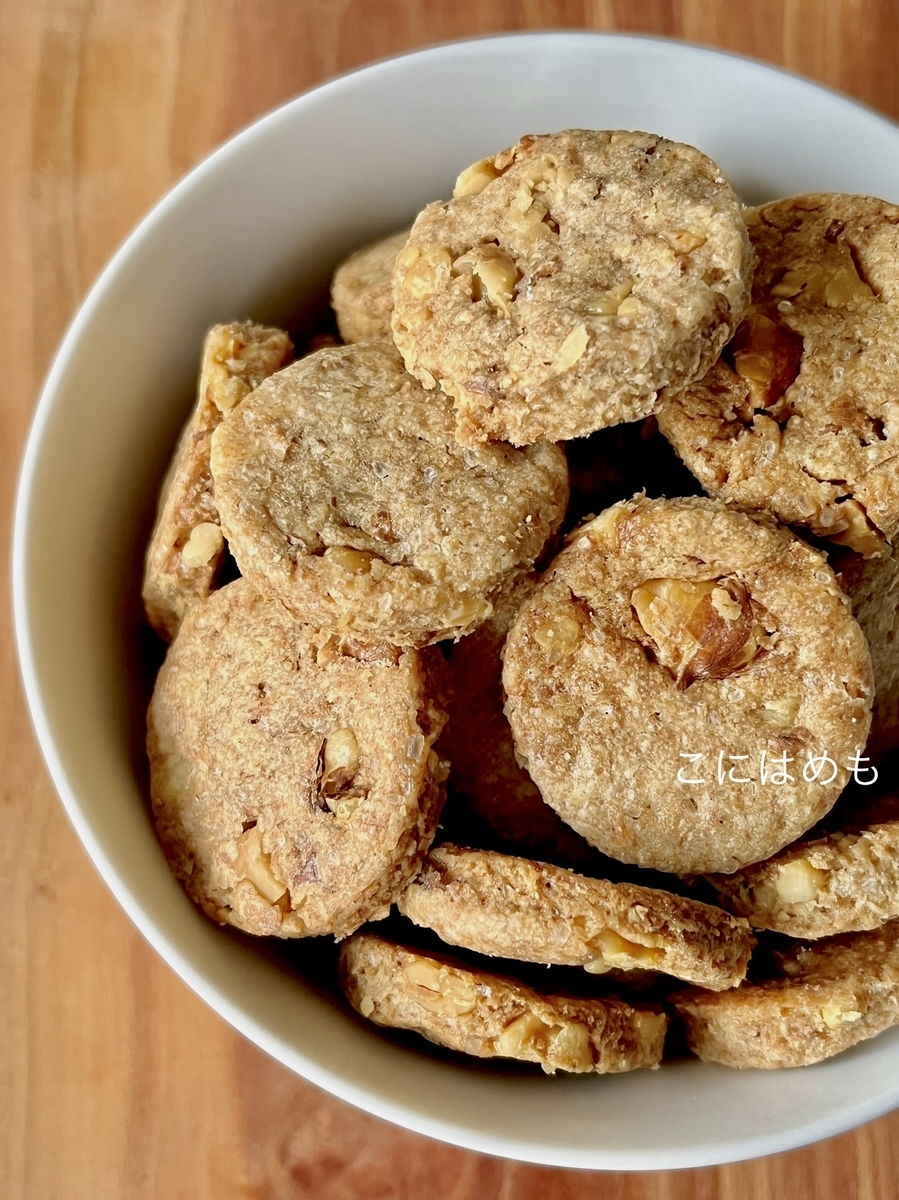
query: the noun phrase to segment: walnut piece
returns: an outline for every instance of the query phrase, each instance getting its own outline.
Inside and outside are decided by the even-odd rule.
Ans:
[[[257,824],[243,833],[237,840],[237,854],[234,868],[237,874],[250,883],[264,899],[273,904],[282,898],[287,891],[287,886],[275,876],[272,870],[270,857],[264,850],[262,844],[262,832]]]
[[[585,310],[592,315],[607,316],[611,317],[619,314],[621,306],[625,300],[629,297],[633,287],[633,279],[627,279],[621,283],[603,291],[594,293],[589,296],[585,304]]]
[[[581,627],[577,620],[571,617],[555,616],[536,629],[534,635],[535,639],[544,651],[549,662],[554,664],[569,656],[573,652],[581,638]]]
[[[323,559],[336,565],[348,574],[355,575],[365,575],[371,572],[372,562],[378,557],[368,552],[344,546],[334,545],[326,548]]]
[[[676,255],[682,255],[690,253],[694,250],[699,248],[706,243],[707,239],[705,235],[689,230],[677,230],[666,232],[662,235]]]
[[[472,297],[474,301],[485,299],[502,312],[505,317],[511,316],[511,306],[514,287],[520,277],[517,268],[511,257],[497,245],[490,243],[477,246],[453,262],[453,270],[457,273],[470,273],[472,278]]]
[[[815,868],[806,859],[797,859],[780,867],[775,879],[775,888],[779,900],[785,904],[805,903],[815,900],[826,878],[826,872]]]
[[[841,1024],[854,1022],[862,1018],[862,1013],[856,1010],[842,1009],[837,1001],[830,1001],[821,1008],[821,1017],[825,1025],[832,1030],[839,1028]]]
[[[422,958],[416,958],[406,964],[402,972],[414,998],[422,1007],[438,1015],[451,1016],[465,1015],[474,1009],[477,999],[475,988],[466,978],[451,969]]]
[[[208,565],[221,550],[224,544],[224,537],[221,529],[215,522],[201,522],[193,528],[181,551],[181,560],[187,568],[196,568]]]
[[[556,369],[560,373],[569,369],[578,362],[585,352],[589,339],[589,335],[584,324],[579,324],[566,336],[560,347],[554,364]]]
[[[481,193],[490,182],[500,177],[502,171],[496,168],[494,158],[485,158],[473,164],[462,171],[457,178],[453,191],[453,199]]]
[[[766,633],[756,620],[748,590],[736,579],[696,581],[663,578],[649,580],[635,588],[631,595],[631,602],[641,626],[656,645],[658,661],[675,675],[678,690],[684,690],[695,682],[725,678],[750,664],[762,648]]]
[[[598,959],[587,964],[586,969],[591,973],[602,973],[593,965],[600,960],[609,966],[625,969],[642,968],[649,969],[660,966],[664,960],[664,949],[656,947],[648,947],[624,938],[611,929],[603,929],[592,943],[598,951]]]
[[[438,291],[442,276],[448,276],[452,263],[452,257],[449,250],[444,247],[432,246],[420,251],[415,247],[408,246],[398,255],[399,263],[407,268],[402,280],[402,287],[417,299],[425,299]]]
[[[749,384],[752,400],[757,407],[766,408],[775,404],[798,376],[803,350],[803,339],[785,326],[761,314],[752,314],[741,323],[731,343],[731,350],[735,372]]]
[[[873,300],[874,296],[872,289],[859,275],[849,247],[841,242],[830,253],[826,263],[804,263],[788,269],[772,286],[769,291],[772,298],[794,300],[798,298],[835,308],[851,303]]]
[[[885,540],[871,524],[862,505],[853,498],[848,498],[823,511],[812,525],[815,532],[840,545],[845,546],[866,557],[878,556],[885,551]],[[823,520],[825,513],[834,519]]]

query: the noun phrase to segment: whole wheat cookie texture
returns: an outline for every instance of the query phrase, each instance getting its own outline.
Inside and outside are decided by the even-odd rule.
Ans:
[[[772,930],[796,937],[816,939],[842,933],[874,929],[899,916],[899,797],[882,797],[855,813],[847,813],[838,830],[815,830],[770,859],[745,868],[729,876],[710,876],[725,908],[744,917],[756,928]]]
[[[468,168],[459,176],[452,201],[429,204],[414,222],[408,244],[398,255],[394,279],[394,337],[409,370],[430,388],[437,384],[456,400],[459,439],[467,443],[497,438],[519,444],[572,438],[652,412],[660,388],[680,388],[704,374],[743,317],[749,299],[752,259],[740,202],[715,164],[694,148],[648,134],[569,130],[557,134],[523,137],[515,146]]]
[[[651,500],[636,496],[579,527],[521,609],[506,643],[503,680],[516,749],[547,802],[592,843],[616,859],[679,874],[727,871],[769,857],[804,833],[832,807],[866,745],[873,688],[868,648],[824,557],[782,529],[705,498]]]
[[[503,711],[504,695],[501,682],[503,645],[518,608],[534,586],[536,575],[521,576],[495,600],[493,614],[471,634],[454,643],[448,656],[448,723],[443,742],[451,764],[448,786],[449,799],[446,816],[455,811],[473,818],[479,827],[472,837],[490,837],[493,842],[568,866],[597,869],[604,859],[583,838],[563,822],[543,798],[525,769],[516,760],[512,733]]]
[[[564,515],[568,491],[564,452],[546,443],[519,450],[502,444],[465,448],[455,442],[450,400],[426,392],[405,370],[397,350],[388,344],[366,342],[320,351],[297,362],[264,383],[214,433],[211,466],[223,525],[241,572],[262,592],[278,599],[301,621],[403,645],[419,645],[468,632],[492,614],[494,599],[517,574],[528,571]]]
[[[355,1009],[378,1025],[413,1030],[437,1044],[478,1057],[506,1057],[539,1064],[547,1074],[555,1071],[613,1073],[656,1066],[661,1058],[667,1022],[665,1013],[649,1007],[638,1008],[618,999],[579,999],[541,994],[515,980],[464,966],[442,955],[419,953],[371,934],[358,933],[342,946],[340,964],[341,987]]]
[[[844,935],[807,945],[799,943],[776,955],[771,968],[762,981],[717,994],[693,988],[668,997],[686,1028],[689,1047],[702,1059],[738,1068],[774,1068],[804,1066],[829,1058],[899,1023],[899,921],[893,921],[879,930]]]
[[[398,910],[418,925],[433,929],[444,941],[483,954],[532,962],[584,967],[591,974],[603,974],[611,969],[660,971],[714,990],[737,986],[744,977],[754,942],[747,923],[713,906],[657,889],[585,877],[563,868],[487,851],[461,849],[447,845],[433,848],[421,872],[398,899]]]
[[[190,609],[159,674],[148,716],[151,797],[159,836],[172,867],[194,901],[213,918],[251,933],[290,937],[327,934],[343,937],[367,920],[385,916],[392,901],[418,869],[436,828],[447,767],[432,748],[446,717],[437,704],[439,655],[343,638],[298,624],[276,603],[264,600],[241,578]]]
[[[883,553],[869,558],[851,551],[839,551],[831,556],[830,561],[850,602],[853,613],[868,643],[875,683],[875,696],[872,714],[872,727],[865,754],[878,761],[899,745],[899,548],[891,547]]]
[[[409,233],[407,229],[360,248],[336,268],[331,285],[331,301],[341,336],[347,344],[363,340],[390,341],[393,306],[392,276],[397,255],[406,243]]]
[[[189,605],[208,596],[213,588],[224,553],[224,541],[212,489],[209,461],[211,435],[226,413],[238,405],[253,388],[283,365],[293,348],[287,334],[278,329],[247,322],[214,326],[207,334],[203,346],[197,403],[181,437],[162,489],[155,527],[148,547],[143,582],[143,599],[150,624],[168,641],[172,640]]]
[[[750,313],[718,364],[699,382],[668,401],[659,412],[660,427],[708,492],[734,500],[742,509],[770,511],[781,520],[869,556],[880,552],[899,530],[899,474],[894,467],[899,447],[899,362],[895,349],[899,335],[899,207],[876,199],[840,194],[814,194],[769,203],[747,213],[749,232],[758,257]]]

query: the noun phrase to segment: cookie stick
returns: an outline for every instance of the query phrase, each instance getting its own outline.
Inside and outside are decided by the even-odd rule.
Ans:
[[[331,287],[331,301],[341,336],[346,344],[364,340],[391,341],[391,319],[393,311],[392,275],[397,254],[407,242],[410,230],[406,229],[361,248],[340,264],[334,272]]]
[[[210,437],[225,413],[231,411],[262,380],[280,368],[293,349],[286,332],[248,322],[215,326],[207,333],[203,347],[197,404],[182,434],[161,493],[157,518],[147,551],[142,594],[149,622],[167,642],[174,636],[189,605],[210,595],[224,554],[224,542],[209,469]]]
[[[432,747],[446,719],[437,699],[443,662],[436,651],[401,651],[386,644],[364,643],[297,624],[278,604],[261,598],[242,578],[191,607],[159,673],[148,716],[151,798],[160,840],[172,867],[193,900],[214,919],[254,934],[295,937],[329,934],[342,938],[365,921],[385,916],[392,901],[417,871],[436,830],[447,767]]]
[[[434,930],[444,941],[482,954],[539,963],[583,967],[593,975],[611,970],[657,970],[716,991],[738,985],[744,977],[754,941],[746,921],[729,916],[721,909],[659,889],[589,878],[565,869],[499,853],[442,845],[431,850],[422,870],[396,901],[400,912],[416,924]]]
[[[899,921],[893,921],[876,931],[848,934],[807,945],[797,943],[787,951],[774,956],[774,969],[758,983],[746,983],[731,991],[716,993],[691,988],[668,997],[687,1032],[688,1046],[702,1059],[733,1067],[767,1069],[808,1065],[829,1058],[899,1023]]]
[[[555,1071],[617,1073],[659,1065],[667,1023],[665,1013],[647,1006],[636,1008],[621,1000],[609,998],[587,999],[541,994],[513,979],[462,965],[443,955],[419,953],[369,933],[357,933],[342,946],[340,961],[340,986],[355,1009],[378,1025],[413,1030],[436,1044],[481,1058],[506,1057],[539,1064],[547,1074]]]
[[[517,751],[548,804],[593,844],[614,858],[678,874],[731,871],[777,852],[827,813],[848,780],[851,761],[862,754],[869,727],[873,688],[868,647],[823,556],[786,531],[706,498],[652,500],[639,497],[614,506],[576,531],[520,610],[506,642],[503,681]],[[812,779],[807,759],[827,754],[835,769]]]

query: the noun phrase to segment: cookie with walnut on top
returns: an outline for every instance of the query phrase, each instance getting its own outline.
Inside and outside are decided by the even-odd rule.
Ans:
[[[430,203],[416,220],[395,267],[393,333],[408,370],[430,389],[439,385],[455,402],[458,438],[466,444],[499,438],[517,445],[579,437],[608,425],[637,420],[653,411],[660,388],[682,389],[712,365],[744,314],[750,295],[752,255],[739,200],[717,166],[695,148],[646,133],[572,129],[552,134],[522,137],[515,145],[466,169],[458,178],[452,201]]]

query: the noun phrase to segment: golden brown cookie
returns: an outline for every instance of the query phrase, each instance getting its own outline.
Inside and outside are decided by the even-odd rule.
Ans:
[[[210,595],[224,555],[224,541],[213,496],[209,460],[211,434],[225,415],[265,378],[280,368],[293,349],[286,332],[248,322],[214,326],[206,336],[203,348],[197,404],[184,430],[162,488],[156,523],[147,551],[143,584],[143,598],[149,622],[167,642],[174,636],[189,605]]]
[[[584,868],[600,866],[604,859],[546,804],[527,772],[516,761],[511,730],[504,714],[501,651],[519,605],[534,586],[535,575],[522,576],[496,599],[492,616],[475,631],[452,646],[448,658],[449,679],[448,722],[443,743],[451,764],[448,790],[452,798],[448,810],[455,806],[467,811],[506,847],[516,849],[566,865]]]
[[[825,1060],[899,1022],[899,920],[874,931],[844,935],[805,946],[799,943],[776,957],[772,975],[761,982],[718,993],[691,988],[668,997],[686,1028],[689,1047],[702,1059],[738,1068],[772,1068],[801,1066]]]
[[[781,520],[869,556],[882,550],[899,530],[899,474],[894,467],[899,448],[899,364],[895,349],[899,335],[899,207],[869,197],[819,193],[776,201],[747,212],[749,230],[758,258],[750,313],[718,364],[702,380],[668,401],[658,414],[661,429],[709,493],[730,499],[744,509],[769,511]]]
[[[814,830],[769,860],[744,868],[732,875],[709,877],[727,909],[749,920],[754,928],[772,930],[796,937],[817,939],[842,933],[875,929],[899,915],[899,797],[883,797],[857,814],[848,814],[839,831]]]
[[[506,643],[503,680],[517,752],[546,800],[574,828],[610,857],[672,873],[726,872],[770,856],[805,832],[831,808],[848,779],[852,757],[862,754],[869,727],[873,689],[868,648],[824,557],[786,531],[706,498],[651,500],[636,496],[572,532],[565,547],[520,610]],[[837,765],[828,783],[814,761],[826,753]]]
[[[602,974],[611,969],[660,971],[716,991],[741,983],[755,942],[746,921],[729,916],[722,909],[658,889],[585,877],[563,868],[493,852],[442,845],[431,850],[422,870],[396,901],[400,912],[418,925],[434,930],[445,942],[487,955],[531,962],[584,967],[589,973]]]
[[[341,336],[347,344],[367,339],[390,342],[391,338],[391,320],[393,308],[392,276],[397,254],[408,240],[409,229],[397,233],[363,247],[338,266],[333,277],[331,287],[331,301]]]
[[[241,572],[260,590],[280,600],[300,621],[402,645],[419,645],[468,633],[491,614],[494,599],[517,574],[528,571],[563,517],[567,498],[567,469],[562,449],[545,443],[520,450],[501,444],[464,448],[454,440],[451,401],[439,394],[428,394],[406,371],[393,345],[365,342],[311,354],[265,382],[218,427],[212,441],[212,469],[222,522]]]
[[[516,444],[567,439],[651,413],[661,388],[677,389],[700,377],[712,364],[741,319],[748,304],[752,259],[740,202],[716,165],[694,148],[646,133],[571,130],[522,139],[514,146],[461,172],[451,201],[429,204],[415,221],[406,247],[398,254],[394,280],[394,337],[409,370],[429,388],[438,385],[456,401],[459,440],[469,444],[498,437]]]
[[[458,964],[441,955],[419,953],[370,934],[358,933],[343,945],[340,960],[341,987],[355,1009],[378,1025],[413,1030],[436,1044],[479,1057],[506,1057],[539,1064],[547,1074],[557,1071],[616,1073],[659,1064],[668,1020],[662,1011],[634,1007],[621,1000],[609,998],[586,999],[540,994],[516,980]]]
[[[159,836],[172,867],[194,901],[213,918],[251,933],[290,937],[326,934],[344,937],[365,921],[386,915],[392,901],[418,869],[436,828],[447,767],[431,748],[446,718],[434,700],[440,655],[359,642],[297,624],[277,603],[262,598],[242,578],[190,608],[159,674],[148,716],[151,795]]]
[[[830,561],[851,604],[853,613],[867,640],[870,652],[875,685],[871,731],[865,753],[874,760],[879,760],[899,745],[899,560],[896,549],[891,548],[883,554],[870,558],[847,551],[832,555]]]

